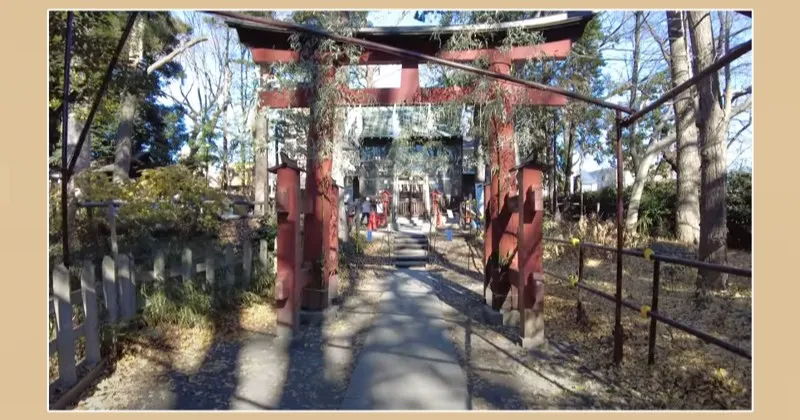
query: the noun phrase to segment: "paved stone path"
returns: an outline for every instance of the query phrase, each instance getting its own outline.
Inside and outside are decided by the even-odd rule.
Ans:
[[[459,363],[455,346],[448,337],[442,314],[442,303],[431,287],[416,279],[420,275],[428,275],[424,270],[398,269],[391,274],[388,283],[389,289],[384,293],[380,306],[380,315],[367,336],[366,342],[358,357],[342,407],[345,410],[373,409],[378,410],[467,410],[470,405],[466,374]]]

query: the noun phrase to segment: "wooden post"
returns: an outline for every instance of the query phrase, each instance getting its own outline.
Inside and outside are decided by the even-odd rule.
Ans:
[[[117,291],[118,289],[116,273],[116,264],[114,259],[110,256],[104,256],[102,263],[103,286],[105,303],[108,314],[108,323],[114,323],[117,321],[119,312],[118,307]]]
[[[131,294],[134,290],[133,285],[131,261],[128,254],[122,253],[117,258],[117,270],[119,290],[119,298],[121,318],[123,321],[127,321],[133,318],[135,314],[135,306],[132,305],[135,301]]]
[[[246,238],[243,244],[243,283],[245,287],[249,286],[251,284],[252,276],[252,268],[253,258],[252,241],[250,238]]]
[[[58,360],[59,368],[59,380],[64,387],[69,387],[75,384],[77,379],[75,360],[75,342],[73,330],[72,311],[72,307],[70,299],[70,288],[69,273],[67,269],[62,263],[54,268],[53,279],[54,301],[56,311]]]
[[[162,281],[166,280],[166,258],[165,251],[163,247],[159,246],[156,251],[154,259],[154,280],[158,281]]]
[[[277,183],[276,202],[278,235],[276,239],[277,246],[278,262],[276,273],[276,291],[277,323],[278,337],[285,342],[291,339],[299,325],[299,311],[301,304],[301,292],[306,283],[300,268],[303,257],[300,246],[300,169],[290,163],[285,162],[269,171],[277,174]],[[305,229],[312,228],[306,224]]]
[[[140,309],[139,304],[143,302],[138,301],[137,296],[139,288],[139,284],[137,278],[137,273],[134,255],[129,252],[128,256],[130,267],[130,292],[129,296],[130,302],[130,306],[132,309],[131,317],[135,316],[139,309]]]
[[[496,100],[502,101],[502,111],[505,116],[496,114],[491,117],[492,130],[489,135],[490,160],[493,173],[491,179],[491,213],[486,216],[491,219],[492,234],[486,240],[492,240],[492,251],[497,254],[498,258],[508,264],[504,269],[505,273],[497,273],[492,277],[491,288],[493,300],[493,309],[504,311],[504,324],[513,324],[517,321],[513,315],[518,307],[517,290],[512,290],[518,283],[518,270],[517,239],[519,218],[517,213],[513,211],[516,179],[512,170],[516,164],[514,142],[513,107],[513,95],[510,91],[510,83],[503,81],[494,81],[497,94]],[[495,49],[490,52],[490,70],[510,75],[512,62],[511,57],[505,52]]]
[[[110,246],[112,257],[116,259],[119,250],[118,245],[116,227],[116,208],[113,203],[109,203],[107,210],[107,215],[109,224],[110,234]]]
[[[100,351],[99,326],[97,308],[97,302],[95,272],[95,265],[90,261],[85,261],[83,266],[81,278],[81,286],[84,314],[84,331],[86,340],[85,349],[86,361],[90,366],[100,362]]]
[[[328,291],[327,295],[328,299],[326,306],[332,306],[338,297],[339,281],[338,272],[339,252],[339,214],[335,215],[332,214],[327,222],[333,224],[329,231],[328,240],[324,252],[329,262],[328,266],[329,270],[325,274],[327,278],[326,284]],[[331,187],[330,195],[333,197],[340,197],[340,192],[344,188],[334,184]],[[388,203],[384,202],[384,215],[388,211],[387,206]]]
[[[543,267],[543,236],[542,225],[544,208],[542,190],[542,166],[536,162],[531,161],[516,167],[518,186],[518,213],[519,217],[518,234],[518,267],[519,271],[517,288],[520,317],[521,334],[523,341],[523,346],[529,349],[545,343],[543,303],[544,299],[543,280],[544,276]]]
[[[215,286],[216,275],[216,267],[215,260],[216,254],[214,246],[210,246],[210,247],[206,249],[206,254],[205,261],[206,259],[205,271],[205,275],[207,284],[211,286]]]
[[[233,286],[235,283],[235,276],[234,253],[233,244],[227,244],[225,247],[225,285],[229,287]]]
[[[261,239],[259,242],[259,261],[261,268],[262,272],[266,272],[269,264],[269,251],[268,247],[269,245],[267,239]]]
[[[184,282],[191,280],[195,273],[195,269],[193,257],[192,250],[189,246],[186,246],[183,251],[182,258],[182,276]]]

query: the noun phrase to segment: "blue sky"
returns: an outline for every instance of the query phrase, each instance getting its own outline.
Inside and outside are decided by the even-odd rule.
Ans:
[[[415,10],[381,10],[369,12],[368,21],[375,26],[420,26],[425,24],[414,19]],[[625,55],[625,45],[621,45],[614,49],[610,49],[603,52],[607,63],[604,69],[604,75],[613,81],[623,79],[628,70],[626,64],[622,59]],[[752,128],[742,136],[741,141],[732,145],[729,149],[729,166],[743,165],[752,168]],[[375,76],[376,87],[399,87],[400,65],[396,66],[384,66],[378,70]],[[607,162],[599,163],[590,158],[584,161],[583,166],[584,171],[589,171],[608,166]],[[748,75],[740,84],[752,84],[752,78]],[[622,98],[609,98],[611,102],[624,102]],[[647,54],[655,54],[652,44]],[[168,89],[176,92],[176,83]],[[742,36],[750,37],[752,33],[746,33]],[[424,68],[421,75],[425,79]]]

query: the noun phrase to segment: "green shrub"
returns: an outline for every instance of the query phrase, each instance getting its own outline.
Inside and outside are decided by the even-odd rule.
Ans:
[[[218,234],[220,226],[220,215],[223,211],[222,195],[219,191],[209,187],[205,178],[194,174],[183,165],[144,170],[141,177],[120,183],[114,183],[108,174],[86,171],[74,177],[75,185],[81,192],[81,199],[85,201],[98,201],[121,200],[126,203],[119,208],[116,218],[116,227],[121,250],[127,248],[150,249],[154,238],[167,236],[180,239],[214,236]],[[60,188],[53,184],[50,193],[50,229],[51,257],[61,255],[61,203]],[[91,232],[87,209],[78,209],[74,225],[69,227],[75,239],[70,245],[74,255],[78,255],[84,248],[95,244],[95,238]],[[109,231],[105,209],[95,209],[93,221],[99,237],[105,237]],[[106,243],[102,238],[99,243]]]
[[[675,229],[675,219],[676,187],[674,182],[658,182],[646,184],[641,199],[639,210],[637,231],[642,234],[654,237],[666,237],[674,235]]]
[[[665,181],[647,183],[641,198],[637,230],[643,235],[666,237],[674,236],[677,198],[675,181]],[[727,193],[727,210],[728,244],[731,248],[751,249],[752,231],[752,175],[746,172],[732,172],[728,174]],[[596,215],[601,219],[614,220],[616,213],[616,188],[610,187],[600,191],[584,192],[584,214],[588,216]],[[564,211],[565,216],[577,219],[580,212],[580,193],[569,196],[568,201],[577,205],[567,206],[571,211]],[[631,188],[627,187],[623,192],[624,212],[630,202]],[[600,203],[600,213],[597,214],[597,203]]]
[[[164,324],[191,327],[208,324],[211,320],[214,298],[212,294],[205,291],[200,283],[199,279],[186,282],[169,282],[165,285],[155,289],[146,296],[147,303],[144,312],[144,321],[151,326]]]
[[[728,174],[727,193],[727,213],[728,243],[730,247],[750,250],[752,247],[752,174],[745,172],[733,172]]]

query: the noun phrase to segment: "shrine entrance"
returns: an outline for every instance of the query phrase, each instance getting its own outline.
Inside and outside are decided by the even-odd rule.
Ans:
[[[400,133],[413,140],[460,137],[464,135],[443,130],[430,118],[416,118],[433,107],[460,101],[473,109],[473,115],[459,116],[487,127],[479,140],[486,143],[486,154],[475,164],[476,184],[484,184],[485,202],[477,204],[485,209],[484,302],[489,313],[502,317],[504,324],[517,326],[524,343],[531,345],[543,337],[543,300],[541,234],[540,178],[542,169],[534,162],[516,162],[524,157],[516,156],[514,110],[518,107],[563,107],[574,92],[512,77],[512,68],[531,60],[562,60],[568,57],[574,41],[581,36],[593,14],[569,11],[558,18],[532,19],[495,26],[477,26],[485,42],[479,49],[447,50],[442,45],[466,28],[360,28],[350,38],[299,25],[227,12],[215,12],[226,17],[227,25],[236,29],[240,41],[249,48],[254,61],[262,70],[262,74],[270,74],[274,66],[302,61],[301,54],[291,49],[290,33],[297,32],[363,46],[364,50],[359,57],[336,65],[394,65],[399,67],[399,87],[340,88],[341,101],[333,106],[373,108],[392,107],[390,120],[384,119],[379,125],[392,121],[391,133],[375,133],[361,138],[394,139]],[[294,273],[280,278],[296,288],[306,289],[301,302],[292,302],[291,308],[302,307],[318,311],[326,308],[337,277],[336,263],[338,250],[336,224],[325,215],[337,214],[332,178],[333,159],[329,154],[318,162],[308,154],[305,166],[305,196],[292,210],[304,209],[304,230],[302,239],[298,239],[290,228],[278,231],[278,249],[297,247],[291,255],[279,260],[279,272]],[[376,142],[362,157],[362,166],[377,165],[377,177],[364,174],[368,190],[383,191],[390,181],[401,181],[395,185],[396,215],[418,217],[428,208],[438,227],[442,227],[442,212],[436,213],[433,201],[441,203],[440,210],[458,208],[457,200],[462,196],[463,163],[452,165],[442,162],[438,168],[429,168],[414,161],[412,154],[403,163],[395,158],[379,160],[386,152],[384,142]],[[491,77],[491,81],[463,86],[422,86],[419,67],[431,64],[441,65]],[[259,93],[260,105],[274,109],[312,107],[317,99],[311,87],[300,85],[293,88],[265,89]],[[505,38],[518,29],[541,32],[543,42],[505,47]],[[429,156],[454,156],[456,161],[463,161],[463,137],[461,151],[452,155],[448,141]],[[310,134],[306,140],[310,151],[322,139]],[[327,84],[333,83],[334,69],[324,75]],[[287,326],[293,330],[298,325],[287,316]],[[467,65],[476,62],[487,64],[488,69]],[[409,124],[403,125],[403,112],[409,113]],[[299,299],[289,292],[282,299]],[[416,178],[401,179],[409,174],[421,174]],[[418,108],[415,113],[401,108]],[[521,211],[531,212],[523,219]],[[476,117],[475,108],[483,110]],[[288,226],[295,219],[286,218]]]
[[[397,213],[399,216],[411,218],[422,218],[426,216],[426,210],[424,188],[423,180],[401,179],[397,181],[397,189],[399,196]]]

